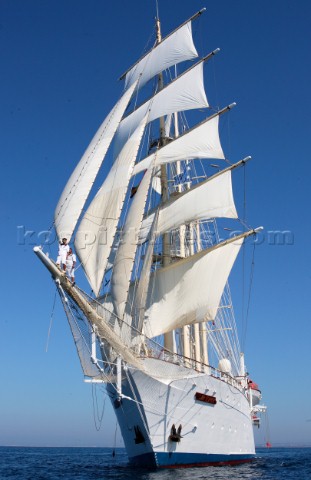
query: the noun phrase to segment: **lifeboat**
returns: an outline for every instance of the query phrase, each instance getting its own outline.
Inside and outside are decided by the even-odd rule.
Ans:
[[[251,405],[254,406],[258,405],[262,397],[261,392],[259,389],[258,384],[257,384],[250,379],[248,381],[248,388]]]

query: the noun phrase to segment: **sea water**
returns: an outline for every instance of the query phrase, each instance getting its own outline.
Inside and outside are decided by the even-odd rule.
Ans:
[[[139,469],[128,466],[125,450],[121,449],[99,448],[37,448],[15,447],[0,447],[0,479],[23,480],[89,480],[93,479],[100,480],[226,480],[311,480],[311,448],[280,448],[258,449],[256,459],[251,463],[236,466],[208,467],[200,468],[153,470]]]

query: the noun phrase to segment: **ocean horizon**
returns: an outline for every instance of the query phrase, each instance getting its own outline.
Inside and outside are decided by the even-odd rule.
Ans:
[[[102,449],[121,450],[125,451],[125,447],[120,447],[92,445],[85,445],[87,446],[79,445],[36,445],[8,444],[6,445],[0,445],[0,449],[3,448],[79,448],[83,449],[92,448],[96,449],[98,448]],[[311,448],[311,443],[273,443],[272,447],[268,447],[264,444],[256,445],[256,452],[258,449],[262,450],[262,449],[266,450],[278,448],[287,449],[292,449]]]

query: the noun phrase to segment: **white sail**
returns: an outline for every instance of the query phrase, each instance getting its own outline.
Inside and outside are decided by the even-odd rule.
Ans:
[[[198,56],[198,54],[193,43],[192,34],[192,28],[191,21],[190,21],[184,25],[167,37],[159,44],[147,54],[126,73],[125,84],[126,89],[139,79],[139,88],[141,88],[146,82],[159,73],[174,65],[187,60],[192,60]]]
[[[149,112],[148,122],[152,121],[160,117],[172,113],[197,108],[208,107],[208,103],[204,89],[203,76],[203,63],[202,61],[195,66],[184,73],[154,96],[151,100],[147,101],[121,122],[117,131],[115,138],[115,155],[117,155],[129,136],[135,129],[145,115]]]
[[[112,167],[105,181],[87,210],[79,226],[75,240],[75,247],[91,286],[95,294],[98,295],[103,277],[107,264],[110,252],[120,216],[129,181],[139,148],[146,122],[146,117],[141,123],[127,142]]]
[[[222,293],[234,262],[244,239],[240,239],[209,252],[204,251],[157,271],[150,281],[149,305],[145,313],[145,322],[144,333],[151,337],[160,335],[186,325],[215,319]]]
[[[201,158],[210,158],[225,159],[224,154],[220,142],[218,129],[219,121],[219,117],[218,115],[209,119],[195,127],[178,138],[141,161],[135,167],[133,171],[133,176],[148,168],[153,161],[155,166],[162,164],[170,163],[181,160]]]
[[[125,309],[125,304],[127,299],[133,266],[138,243],[138,236],[143,217],[146,202],[152,174],[152,167],[145,174],[140,185],[129,210],[122,234],[119,247],[115,258],[111,280],[111,293],[116,315],[122,319]]]
[[[155,175],[152,179],[152,188],[156,194],[161,195],[162,190],[161,183],[161,178],[157,175]]]
[[[173,115],[174,114],[170,114],[166,116],[165,123],[165,136],[168,137],[170,136],[170,131],[172,123]]]
[[[114,135],[135,88],[136,84],[133,84],[124,94],[108,115],[98,130],[84,154],[71,175],[63,191],[55,210],[54,219],[56,231],[59,238],[66,237],[69,242],[71,237],[98,172]]]
[[[158,235],[171,230],[195,220],[204,220],[221,217],[228,218],[238,218],[233,197],[231,175],[231,171],[229,170],[224,173],[210,180],[208,179],[180,195],[179,197],[160,208],[157,230]],[[154,213],[151,213],[143,222],[140,237],[140,242],[144,242],[147,237],[153,221]]]
[[[147,248],[145,254],[143,265],[140,276],[135,293],[134,298],[133,306],[134,306],[133,310],[135,326],[139,333],[142,331],[144,314],[148,292],[148,288],[150,277],[150,272],[152,264],[153,256],[153,252],[156,235],[156,231],[158,219],[159,210],[157,210],[154,216],[150,231],[149,239],[149,243]]]

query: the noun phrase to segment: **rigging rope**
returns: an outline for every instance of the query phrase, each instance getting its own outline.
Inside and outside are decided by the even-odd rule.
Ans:
[[[268,413],[267,409],[264,413],[265,425],[265,444],[267,448],[271,447],[271,440],[270,433],[269,420]]]
[[[158,0],[156,0],[156,18],[159,19],[159,11]]]
[[[139,413],[147,434],[150,442],[151,442],[151,437],[150,437],[148,425],[146,423],[144,415],[142,409],[142,404],[138,399],[130,377],[130,372],[129,374],[128,370],[125,370],[126,375],[133,397],[134,400],[137,406]]]
[[[53,303],[52,310],[50,318],[50,322],[48,332],[46,347],[46,353],[48,350],[50,334],[52,326],[54,314],[55,307],[56,301],[57,288],[56,287],[55,291]]]
[[[245,301],[246,297],[245,290],[245,286],[246,252],[246,245],[244,241],[242,248],[242,329],[241,342],[242,350],[244,350],[245,346],[247,330],[249,309],[250,303],[250,299],[253,276],[254,265],[255,243],[254,244],[252,259],[250,279],[250,285],[248,295],[248,301],[246,310],[245,314]],[[251,228],[246,221],[246,210],[247,206],[246,193],[246,164],[244,164],[243,174],[243,183],[244,187],[243,198],[243,218],[238,219],[244,230],[250,230]]]
[[[253,281],[254,274],[255,258],[255,249],[256,245],[254,242],[253,249],[252,260],[250,276],[250,283],[248,296],[248,300],[246,312],[246,321],[245,328],[242,340],[242,346],[244,350],[244,348],[246,339],[247,331],[248,318],[250,305],[251,296]]]
[[[101,414],[99,414],[99,410],[98,403],[97,394],[96,383],[95,386],[92,382],[92,394],[93,412],[93,416],[95,428],[98,432],[100,430],[102,423],[102,422],[104,415],[105,409],[106,397],[105,396]]]

